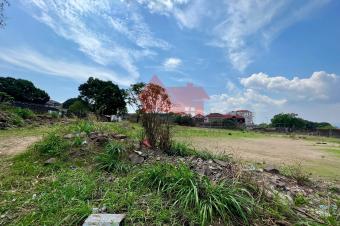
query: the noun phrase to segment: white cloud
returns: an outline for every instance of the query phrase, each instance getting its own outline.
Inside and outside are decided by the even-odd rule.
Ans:
[[[182,64],[182,60],[178,58],[169,58],[165,60],[163,64],[165,70],[172,70],[176,69]]]
[[[164,1],[154,0],[139,0],[139,3],[146,5],[151,12],[174,17],[178,22],[181,27],[203,31],[213,38],[207,42],[207,44],[223,49],[232,66],[239,71],[244,71],[265,48],[269,46],[270,42],[281,32],[286,28],[309,15],[313,11],[318,9],[330,1],[328,0],[311,0],[307,1],[279,0],[274,1],[270,0],[255,1],[253,0],[216,0],[206,1],[202,0],[190,1],[188,0],[184,1],[168,0]]]
[[[144,21],[143,17],[139,14],[137,9],[119,1],[102,0],[98,1],[86,0],[78,1],[34,0],[30,1],[26,0],[22,0],[30,11],[34,18],[48,26],[58,35],[77,44],[80,51],[89,57],[98,64],[113,66],[120,70],[124,70],[128,76],[134,79],[139,77],[139,73],[135,63],[140,57],[145,56],[155,55],[153,48],[167,49],[171,46],[165,41],[154,37],[148,26]]]
[[[90,76],[99,78],[105,80],[109,80],[114,82],[118,84],[127,86],[135,81],[128,76],[120,75],[111,70],[101,67],[91,66],[77,62],[73,62],[68,60],[57,59],[41,55],[41,54],[36,52],[29,49],[0,49],[0,60],[15,66],[21,68],[33,71],[44,74],[49,74],[49,75],[65,77],[81,81],[87,80]]]
[[[339,89],[340,85],[340,77],[335,74],[330,74],[323,71],[315,72],[309,77],[307,78],[301,78],[295,77],[291,79],[281,76],[270,76],[266,74],[262,73],[257,73],[250,76],[246,78],[241,78],[241,83],[245,88],[249,88],[259,90],[263,92],[269,92],[274,94],[278,93],[285,96],[290,98],[292,100],[304,100],[311,101],[315,100],[334,101],[340,101],[340,93]]]
[[[228,82],[227,87],[229,93],[223,93],[219,95],[212,95],[207,103],[209,112],[219,112],[223,113],[238,109],[247,109],[255,112],[255,118],[256,122],[268,122],[273,115],[282,112],[294,112],[307,119],[317,121],[328,121],[334,123],[340,123],[340,110],[338,107],[340,104],[340,75],[327,73],[323,71],[319,71],[306,78],[295,77],[291,79],[281,76],[272,76],[262,73],[257,73],[241,79],[239,86],[235,92],[235,87]]]

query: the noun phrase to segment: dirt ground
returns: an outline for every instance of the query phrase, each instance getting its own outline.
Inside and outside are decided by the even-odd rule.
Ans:
[[[1,137],[0,140],[0,156],[3,155],[7,156],[11,155],[15,155],[21,153],[26,150],[29,146],[36,142],[40,140],[42,138],[39,136],[27,136],[25,137]]]
[[[295,164],[300,163],[307,169],[318,176],[329,177],[340,180],[340,157],[326,151],[325,149],[330,148],[339,147],[339,144],[332,143],[322,144],[317,144],[316,142],[300,139],[295,139],[280,137],[252,138],[231,139],[225,138],[211,138],[194,137],[180,140],[191,144],[196,148],[200,150],[204,150],[216,153],[223,153],[223,152],[231,154],[236,158],[259,163],[272,164],[279,166],[283,164]]]

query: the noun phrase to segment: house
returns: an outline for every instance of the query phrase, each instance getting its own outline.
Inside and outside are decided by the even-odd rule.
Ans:
[[[245,120],[245,125],[248,127],[255,125],[254,124],[253,120],[254,116],[253,112],[252,112],[248,110],[236,110],[238,111],[233,111],[229,113],[229,114],[237,116],[242,116]]]
[[[169,96],[170,100],[172,104],[170,111],[176,113],[184,113],[192,116],[200,114],[203,115],[204,113],[204,101],[209,99],[209,97],[203,88],[204,87],[198,87],[191,83],[187,83],[186,86],[180,87],[165,87],[158,77],[155,74],[150,81],[150,83],[156,84],[164,88]]]

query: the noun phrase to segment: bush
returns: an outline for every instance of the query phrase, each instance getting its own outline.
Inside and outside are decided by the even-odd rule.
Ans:
[[[80,133],[84,132],[85,133],[88,135],[92,132],[94,131],[95,127],[93,123],[92,122],[81,120],[83,121],[78,121],[75,126],[75,132]]]
[[[120,173],[127,173],[130,167],[129,166],[123,159],[125,157],[126,153],[125,146],[124,148],[123,144],[119,143],[116,141],[112,141],[108,143],[104,149],[104,153],[101,153],[97,158],[98,165],[97,163],[97,165],[99,169],[104,170],[110,172],[114,171]]]
[[[281,170],[282,174],[288,177],[295,179],[299,185],[304,185],[310,182],[310,174],[304,171],[302,166],[301,163],[297,163],[295,164],[289,165],[285,165],[281,167]]]
[[[69,106],[68,111],[70,113],[74,114],[79,117],[86,117],[88,112],[89,112],[89,108],[85,102],[80,100],[76,100],[74,103]]]
[[[35,113],[29,109],[25,108],[16,108],[14,111],[17,115],[24,119],[28,119],[33,118],[35,117]]]
[[[223,156],[216,156],[207,152],[195,150],[195,149],[184,143],[173,142],[170,149],[169,150],[165,152],[169,155],[172,155],[184,157],[189,156],[195,156],[200,158],[204,160],[212,159],[217,158],[215,159],[225,160],[230,158],[227,155]]]
[[[174,205],[176,205],[185,210],[192,210],[198,218],[201,225],[205,225],[219,218],[224,222],[232,223],[230,222],[240,221],[244,224],[248,224],[248,219],[249,215],[252,211],[253,204],[253,200],[248,191],[239,187],[238,184],[232,183],[227,184],[222,182],[214,184],[206,177],[200,178],[197,174],[193,172],[185,165],[176,166],[169,164],[157,164],[144,169],[135,179],[138,185],[143,185],[154,189],[170,198]]]
[[[51,133],[41,141],[35,145],[35,150],[36,150],[41,154],[51,156],[59,156],[66,152],[69,148],[70,146],[71,145],[67,142],[60,136],[55,133]]]
[[[55,119],[59,118],[59,113],[54,111],[50,112],[49,111],[49,116],[50,114],[52,118]]]
[[[194,126],[194,122],[191,116],[189,115],[180,116],[182,115],[176,115],[174,121],[176,124],[186,126]]]

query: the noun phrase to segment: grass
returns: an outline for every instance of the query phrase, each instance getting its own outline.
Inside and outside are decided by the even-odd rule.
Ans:
[[[238,138],[251,138],[264,137],[264,135],[259,133],[249,131],[237,130],[217,129],[204,128],[190,127],[180,126],[176,126],[174,130],[176,131],[174,133],[175,137],[187,138],[192,137],[201,137],[212,138],[210,137],[217,138],[215,137],[222,138],[229,138],[233,139]]]
[[[99,169],[108,171],[109,172],[126,173],[130,169],[130,165],[124,160],[124,156],[125,158],[127,154],[127,151],[123,144],[116,141],[112,141],[108,143],[104,149],[104,152],[99,154],[97,158],[96,158],[98,163],[97,164]]]
[[[310,182],[310,174],[306,172],[303,168],[301,163],[296,163],[294,164],[289,164],[283,165],[280,169],[281,174],[291,178],[295,179],[298,184],[300,185],[304,185]]]
[[[189,144],[178,142],[173,142],[170,149],[166,151],[168,155],[172,155],[184,157],[189,156],[194,156],[200,158],[204,160],[214,159],[225,160],[230,160],[230,157],[227,155],[218,155],[203,151],[196,150],[195,148],[190,146]]]
[[[68,142],[59,135],[56,133],[49,133],[43,140],[39,142],[34,146],[35,150],[39,152],[42,156],[43,155],[51,157],[60,156],[64,154],[69,150],[70,146],[71,146],[69,142]]]
[[[119,164],[126,166],[124,154],[130,149],[129,143],[113,142],[107,144],[104,148],[88,145],[84,148],[76,139],[65,140],[61,139],[65,134],[92,131],[113,132],[127,135],[136,140],[141,131],[139,125],[124,123],[93,123],[88,131],[89,125],[75,123],[62,126],[55,125],[49,128],[36,128],[36,132],[43,134],[51,132],[49,136],[44,136],[43,140],[24,153],[12,158],[0,159],[0,225],[81,225],[86,217],[92,212],[92,208],[105,207],[107,213],[127,213],[126,225],[168,225],[251,224],[256,223],[261,226],[268,219],[280,219],[287,220],[291,213],[288,205],[280,203],[280,198],[264,201],[258,197],[258,192],[250,188],[249,184],[240,183],[235,180],[227,180],[223,182],[214,183],[204,177],[199,176],[184,165],[175,165],[160,163],[138,166],[128,166],[128,170],[121,170]],[[202,155],[184,144],[177,143],[174,147],[174,155],[186,156],[191,155]],[[51,156],[55,156],[57,162],[50,164],[45,164],[45,160]],[[32,132],[15,129],[23,134],[29,134]],[[6,135],[16,133],[9,131],[4,131]],[[258,210],[263,208],[263,213]]]
[[[245,224],[249,223],[248,218],[252,212],[253,204],[253,200],[250,194],[244,189],[233,183],[221,183],[213,184],[206,178],[199,178],[197,174],[191,171],[187,166],[183,165],[176,166],[169,164],[157,164],[144,169],[144,170],[136,176],[137,186],[147,186],[152,188],[156,191],[166,196],[172,200],[173,205],[177,206],[187,211],[191,210],[200,224],[205,225],[219,218],[221,221],[230,223],[236,221]]]

